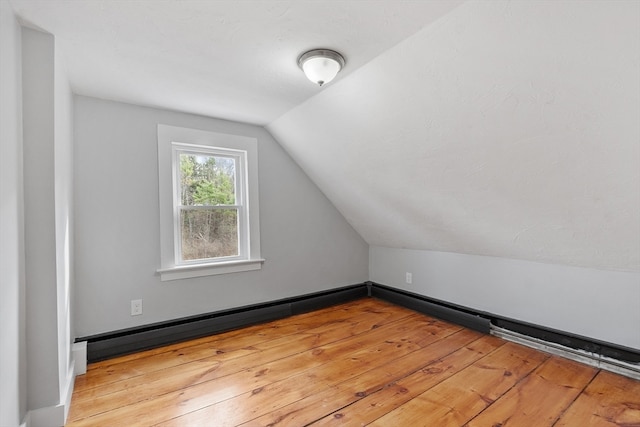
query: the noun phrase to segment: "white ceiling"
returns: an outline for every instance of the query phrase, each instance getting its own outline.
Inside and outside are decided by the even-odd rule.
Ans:
[[[262,0],[246,1],[232,0],[10,0],[16,14],[28,23],[55,35],[57,47],[65,58],[72,89],[78,94],[193,113],[256,124],[267,124],[321,90],[308,82],[297,65],[297,57],[307,50],[320,47],[338,49],[347,59],[347,65],[339,77],[343,78],[367,62],[460,4],[462,0],[424,1],[378,0],[284,1]]]
[[[468,253],[605,269],[640,271],[640,2],[630,0],[426,1],[112,1],[10,0],[17,14],[27,21],[53,34],[66,61],[74,93],[260,124],[266,126],[370,245]],[[298,54],[315,47],[335,48],[345,54],[348,65],[335,81],[321,89],[307,81],[295,64]]]

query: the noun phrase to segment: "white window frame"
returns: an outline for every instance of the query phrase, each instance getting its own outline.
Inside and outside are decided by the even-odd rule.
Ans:
[[[257,142],[256,138],[158,124],[158,153],[161,267],[157,271],[163,281],[255,270],[260,269],[264,260],[260,254],[257,154]],[[179,210],[180,197],[179,190],[179,162],[178,157],[180,153],[194,153],[206,155],[215,155],[236,158],[236,195],[237,199],[234,207],[238,207],[239,247],[239,256],[181,261]]]

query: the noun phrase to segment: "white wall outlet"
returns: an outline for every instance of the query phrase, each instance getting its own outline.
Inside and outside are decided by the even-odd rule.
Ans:
[[[142,315],[143,311],[143,301],[142,299],[138,299],[136,300],[131,300],[131,316]]]
[[[407,284],[412,284],[412,273],[408,272],[406,272],[406,275],[405,280]]]

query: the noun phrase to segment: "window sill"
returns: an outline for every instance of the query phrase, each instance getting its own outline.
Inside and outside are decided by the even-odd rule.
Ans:
[[[261,269],[264,259],[252,259],[250,260],[230,261],[217,263],[201,264],[178,266],[158,269],[157,271],[160,275],[161,281],[167,281],[206,276],[232,273],[257,270]]]

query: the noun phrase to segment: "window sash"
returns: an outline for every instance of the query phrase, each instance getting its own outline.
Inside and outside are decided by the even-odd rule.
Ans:
[[[175,265],[180,266],[200,264],[222,263],[232,261],[249,259],[250,249],[248,225],[248,216],[246,198],[247,191],[246,166],[247,151],[173,142],[172,146],[173,190],[173,211]],[[184,205],[180,204],[182,194],[180,185],[181,179],[180,158],[182,154],[233,158],[235,162],[234,185],[236,205]],[[237,210],[237,239],[238,255],[187,260],[183,259],[181,216],[181,212],[185,210]]]
[[[240,220],[241,210],[239,207],[220,206],[187,206],[178,208],[177,221],[178,234],[176,236],[176,248],[179,253],[180,257],[175,259],[179,260],[181,265],[189,265],[206,263],[235,261],[245,259],[242,255],[242,250],[240,242],[241,229],[242,229]],[[236,234],[235,238],[237,247],[237,255],[231,255],[212,257],[206,257],[190,259],[184,259],[183,246],[182,212],[186,211],[191,212],[236,211]]]

